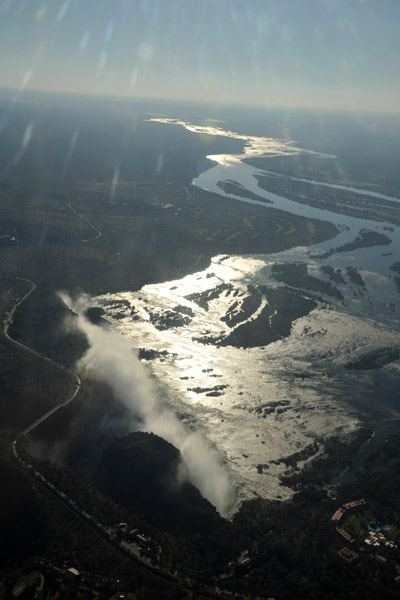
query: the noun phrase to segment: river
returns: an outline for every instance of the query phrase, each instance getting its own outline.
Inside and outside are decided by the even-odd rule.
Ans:
[[[400,228],[392,224],[351,217],[305,205],[261,189],[255,177],[261,170],[246,163],[242,159],[266,154],[288,156],[308,151],[288,142],[266,138],[235,136],[244,141],[244,154],[209,156],[215,165],[191,182],[201,188],[249,204],[259,204],[267,209],[271,206],[305,217],[330,221],[339,228],[337,238],[309,247],[299,247],[269,255],[235,256],[215,256],[207,269],[175,281],[145,286],[139,291],[100,296],[96,300],[116,329],[131,340],[134,346],[154,352],[154,358],[147,363],[164,394],[165,400],[188,426],[205,434],[219,451],[240,490],[242,499],[260,495],[274,499],[291,497],[292,491],[281,485],[280,478],[286,468],[280,459],[302,449],[314,440],[349,432],[361,424],[394,423],[399,419],[399,362],[393,361],[379,369],[351,369],[349,364],[371,353],[383,353],[400,346],[399,322],[400,296],[389,268],[399,258]],[[310,274],[328,283],[328,274],[320,269],[323,264],[341,270],[344,282],[335,284],[343,298],[330,298],[293,323],[290,335],[263,346],[244,348],[203,343],[198,340],[205,336],[216,339],[227,334],[229,328],[224,320],[229,311],[234,311],[239,298],[247,298],[249,285],[276,288],[281,285],[271,277],[273,264],[278,263],[306,263]],[[317,256],[352,241],[364,229],[388,235],[391,244],[335,253],[322,259]],[[154,316],[175,308],[188,317],[181,326],[161,329],[154,325]],[[236,181],[244,188],[271,202],[266,203],[225,193],[217,184],[226,180]],[[377,200],[399,202],[399,199],[363,189],[351,188],[352,193],[372,196]],[[167,119],[151,119],[190,129],[194,136],[202,132],[202,127]],[[360,287],[346,275],[348,267],[355,267],[365,284]],[[196,302],[193,295],[213,292],[206,308]],[[213,134],[235,137],[234,132],[213,128]],[[323,183],[327,187],[341,189],[345,186]],[[379,429],[391,430],[396,427],[379,425]],[[321,154],[321,160],[330,160],[331,156]],[[248,320],[257,318],[257,310]]]

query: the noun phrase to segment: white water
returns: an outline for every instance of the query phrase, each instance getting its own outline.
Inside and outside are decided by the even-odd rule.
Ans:
[[[261,171],[243,162],[243,158],[267,152],[284,156],[304,151],[285,141],[241,136],[226,131],[226,136],[241,139],[247,144],[243,155],[208,156],[217,163],[193,181],[193,185],[250,205],[259,204],[267,209],[271,206],[305,217],[327,220],[344,230],[335,238],[311,247],[294,248],[274,255],[215,257],[209,268],[176,281],[145,286],[140,291],[101,296],[97,299],[118,331],[131,340],[133,346],[167,353],[148,363],[158,382],[164,389],[166,400],[190,427],[205,433],[218,449],[241,489],[242,497],[250,497],[254,493],[272,498],[287,497],[292,493],[280,485],[279,478],[286,468],[275,462],[312,442],[315,436],[327,436],[352,430],[360,420],[382,420],[400,417],[395,390],[400,368],[398,362],[377,371],[357,371],[345,368],[347,362],[371,351],[400,345],[399,321],[400,297],[388,267],[399,259],[400,229],[390,224],[353,218],[310,207],[262,190],[253,176]],[[267,346],[248,349],[201,344],[195,339],[204,335],[215,337],[226,334],[229,328],[221,319],[250,283],[277,286],[270,276],[273,262],[307,262],[311,274],[328,281],[328,277],[320,271],[321,264],[341,268],[346,283],[336,285],[343,295],[343,301],[329,297],[330,307],[322,305],[294,324],[290,336]],[[368,229],[384,233],[392,239],[390,246],[367,248],[332,255],[322,260],[311,257],[353,240],[361,229]],[[150,317],[172,309],[179,305],[191,310],[194,316],[182,327],[159,330]],[[208,312],[186,297],[191,294],[212,289],[221,282],[232,284],[234,293],[225,291],[210,303]],[[216,184],[227,179],[234,180],[250,191],[271,201],[272,205],[224,193]],[[344,271],[347,266],[357,267],[365,282],[365,289],[351,283]],[[352,192],[398,202],[396,198],[352,188]],[[198,134],[211,132],[182,122],[172,122]],[[225,135],[222,129],[216,128],[210,134]],[[136,311],[137,320],[132,320],[131,307]],[[332,184],[323,184],[329,187],[342,188]],[[129,307],[119,304],[122,299]]]

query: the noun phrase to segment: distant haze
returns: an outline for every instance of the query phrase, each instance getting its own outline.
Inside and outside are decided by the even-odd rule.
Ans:
[[[398,26],[400,19],[400,2],[396,0],[224,0],[66,0],[40,1],[1,0],[0,5],[0,88],[22,88],[124,96],[206,101],[224,103],[311,107],[398,112],[400,105],[400,82],[398,64],[400,49]]]

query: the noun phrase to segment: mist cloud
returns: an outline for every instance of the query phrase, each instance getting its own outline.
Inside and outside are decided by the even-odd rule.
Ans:
[[[90,303],[88,297],[82,296],[75,300],[65,293],[60,293],[60,297],[77,316],[73,323],[88,337],[89,348],[78,364],[79,369],[87,371],[92,377],[109,385],[115,396],[129,411],[136,424],[136,429],[153,433],[165,439],[180,451],[186,468],[186,476],[215,507],[222,516],[229,517],[237,507],[237,491],[228,472],[216,450],[204,435],[190,430],[160,398],[155,385],[128,341],[109,329],[92,324],[85,315]]]

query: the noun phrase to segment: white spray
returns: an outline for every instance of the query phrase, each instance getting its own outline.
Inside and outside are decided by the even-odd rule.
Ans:
[[[162,403],[148,373],[128,341],[109,329],[92,324],[85,316],[86,310],[90,305],[87,297],[82,296],[74,302],[66,293],[59,293],[62,300],[78,316],[74,323],[87,336],[90,347],[79,363],[79,368],[87,370],[97,379],[110,385],[115,395],[131,412],[136,421],[140,422],[141,431],[152,432],[168,441],[180,451],[187,470],[188,478],[215,507],[222,516],[230,517],[237,507],[237,492],[230,476],[223,464],[218,453],[205,436],[191,430],[181,422],[171,408]]]

